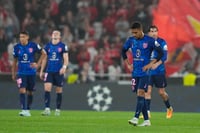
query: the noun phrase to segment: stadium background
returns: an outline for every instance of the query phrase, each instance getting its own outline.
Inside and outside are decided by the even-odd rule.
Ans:
[[[131,110],[131,106],[133,102],[134,96],[130,93],[129,86],[126,81],[130,79],[130,75],[120,56],[120,49],[124,41],[129,34],[128,30],[131,22],[136,20],[142,22],[144,26],[144,31],[147,32],[147,28],[152,24],[156,24],[159,28],[160,36],[166,39],[168,43],[169,51],[168,61],[166,62],[168,79],[169,83],[168,90],[176,111],[199,111],[198,102],[198,83],[192,87],[187,87],[183,86],[182,78],[189,73],[193,73],[198,79],[200,72],[200,30],[200,17],[198,13],[200,10],[200,4],[199,0],[184,1],[180,0],[151,0],[84,0],[0,0],[0,74],[1,78],[0,83],[1,87],[0,108],[18,108],[17,99],[17,90],[14,82],[11,82],[10,74],[12,59],[12,49],[14,45],[18,41],[17,34],[20,30],[25,30],[29,31],[32,40],[38,43],[42,46],[50,40],[50,36],[53,29],[58,29],[62,31],[63,41],[69,46],[70,63],[68,71],[66,75],[66,81],[69,85],[66,84],[65,100],[63,109],[91,109],[87,102],[87,94],[88,90],[97,85],[108,86],[114,98],[108,110]],[[35,109],[42,109],[42,83],[38,80],[36,96],[34,103]],[[163,106],[155,90],[154,95],[155,99],[152,103],[152,111],[162,111]],[[182,101],[186,101],[183,107]],[[12,96],[14,99],[7,99]],[[79,103],[76,101],[83,101]],[[118,84],[119,82],[124,84]]]

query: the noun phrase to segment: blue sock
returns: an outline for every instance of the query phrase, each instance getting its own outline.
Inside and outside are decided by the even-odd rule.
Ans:
[[[20,93],[20,105],[22,109],[22,110],[26,110],[26,105],[25,107],[26,101],[26,95],[24,93]]]
[[[137,96],[137,102],[135,116],[137,118],[139,118],[140,112],[141,114],[145,101],[144,103],[145,99],[146,98],[139,96]]]
[[[33,95],[32,94],[30,95],[31,94],[27,95],[27,109],[30,110],[32,103],[33,99]]]
[[[144,120],[148,120],[149,119],[148,116],[147,110],[147,106],[144,106],[147,104],[146,101],[147,100],[144,100],[144,104],[143,108],[142,109],[142,113],[144,117]]]
[[[62,101],[62,93],[57,93],[56,106],[57,109],[60,109]]]
[[[166,107],[169,108],[170,108],[171,104],[170,106],[169,99],[165,101],[164,102]]]
[[[50,92],[46,91],[45,92],[45,107],[49,108],[50,106]]]
[[[150,110],[151,99],[146,99],[146,106],[147,110],[151,111]]]

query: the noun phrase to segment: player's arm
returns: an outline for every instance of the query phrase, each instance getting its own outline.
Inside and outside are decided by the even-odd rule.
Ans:
[[[152,59],[150,63],[143,67],[143,71],[147,71],[148,69],[152,68],[153,64],[154,64],[160,60],[161,60],[161,59],[163,56],[164,55],[163,50],[160,45],[156,45],[158,46],[154,47],[154,49],[158,54],[156,55],[158,56],[153,59],[153,61]]]
[[[124,60],[127,66],[130,71],[133,71],[133,64],[130,63],[128,59],[129,58],[125,59]]]
[[[61,69],[60,68],[60,72],[61,76],[63,74],[65,74],[69,61],[69,59],[68,52],[64,52],[66,53],[63,53],[63,65]]]
[[[129,70],[132,71],[133,69],[133,64],[130,63],[128,59],[127,54],[126,54],[130,46],[129,43],[130,45],[129,40],[127,40],[122,49],[121,53],[122,57],[126,64]]]
[[[38,44],[35,45],[35,50],[38,52],[40,52],[40,57],[37,62],[34,62],[30,64],[32,68],[34,68],[38,69],[41,65],[43,59],[45,55],[45,50],[41,48],[42,47]]]
[[[153,64],[152,69],[156,69],[158,66],[162,64],[167,60],[168,50],[166,42],[163,40],[162,44],[163,42],[162,46],[163,44],[163,55],[161,59],[160,60]]]
[[[45,51],[44,50],[44,54],[42,58],[41,56],[41,62],[40,75],[40,79],[42,79],[43,81],[44,77],[43,73],[46,66],[47,60],[47,55]]]
[[[12,80],[15,81],[16,79],[16,71],[18,59],[16,58],[14,58],[12,64]]]
[[[37,68],[39,68],[41,66],[42,62],[42,61],[46,55],[46,53],[44,49],[41,50],[41,55],[38,61],[37,62]]]

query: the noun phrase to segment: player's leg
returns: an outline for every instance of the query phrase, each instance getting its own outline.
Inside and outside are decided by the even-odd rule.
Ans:
[[[146,92],[145,93],[146,106],[148,114],[149,119],[151,117],[150,112],[151,97],[152,89],[154,82],[153,83],[154,79],[154,76],[152,75],[151,74],[148,78],[148,88]],[[139,115],[141,116],[139,117],[143,119],[144,118],[143,115]]]
[[[132,80],[132,88],[131,88],[133,93],[134,91],[137,95],[137,93],[139,82],[139,78],[137,77],[133,77]],[[136,118],[135,115],[132,119],[128,120],[129,124],[131,124],[135,126],[138,124],[138,118]],[[136,106],[136,108],[137,108],[137,107]]]
[[[62,96],[64,79],[64,75],[60,75],[58,72],[55,76],[55,80],[56,90],[56,106],[55,115],[58,116],[60,115],[60,111],[62,102]]]
[[[145,93],[146,105],[149,118],[151,117],[150,112],[151,98],[152,88],[151,84],[150,86],[149,84],[147,92]]]
[[[158,75],[157,77],[156,75],[156,80],[155,85],[158,89],[158,92],[161,97],[162,98],[167,109],[166,119],[167,118],[171,118],[173,113],[173,109],[169,101],[169,97],[166,91],[165,92],[165,87],[167,87],[167,83],[165,75]]]
[[[167,118],[168,119],[172,117],[173,113],[173,109],[170,103],[168,95],[165,90],[165,88],[159,88],[159,94],[162,98],[167,109],[166,119]]]
[[[22,111],[20,112],[19,113],[20,116],[29,116],[31,115],[27,112],[26,99],[26,91],[27,81],[27,77],[24,75],[18,75],[17,80],[17,84],[19,88],[19,94],[20,104]]]
[[[145,101],[146,99],[145,103],[146,101],[146,106],[149,119],[151,117],[150,110],[151,99],[152,87],[153,86],[149,85],[148,88],[147,92],[145,92]],[[144,118],[143,115],[140,115],[140,117],[138,117],[143,119]]]
[[[150,121],[148,117],[147,109],[145,97],[145,90],[143,89],[138,89],[138,100],[140,105],[139,106],[141,107],[138,107],[143,109],[141,110],[144,118],[144,122],[141,124],[137,126],[150,126],[151,125]],[[136,118],[137,116],[137,112],[135,116]]]
[[[26,88],[19,88],[19,94],[20,104],[22,111],[18,114],[21,116],[25,116],[27,108],[26,105]]]
[[[55,115],[58,116],[60,115],[60,111],[62,102],[62,87],[56,87],[56,96],[57,94],[56,99],[56,106]]]
[[[141,78],[141,83],[140,81],[139,87],[142,89],[139,89],[141,93],[140,95],[138,92],[138,96],[143,97],[143,104],[141,104],[142,108],[142,113],[144,118],[144,122],[141,124],[137,126],[150,126],[151,124],[148,116],[146,102],[145,96],[145,92],[147,92],[148,88],[148,81],[149,77],[147,76],[146,76]]]
[[[33,91],[27,90],[27,110],[30,110],[31,108],[31,107],[33,100]]]
[[[145,101],[145,91],[147,90],[148,76],[144,76],[146,77],[141,77],[138,81],[137,99],[136,109],[134,118],[131,120],[133,121],[129,121],[129,123],[134,125],[134,126],[138,124],[138,119],[141,112],[143,113],[144,119],[144,124],[143,122],[141,126],[149,126],[151,125],[148,117],[146,105],[144,104],[146,104]]]
[[[144,114],[143,114],[145,119],[149,118],[148,117],[147,114],[147,110],[145,115],[145,110],[143,110],[143,109],[145,102],[145,91],[144,90],[139,88],[137,91],[137,100],[135,113],[134,117],[130,120],[129,119],[129,124],[131,124],[135,126],[138,124],[138,119],[141,112],[144,112]]]
[[[45,76],[44,91],[45,91],[44,94],[45,110],[42,112],[42,115],[47,116],[51,114],[50,109],[50,107],[51,95],[50,95],[53,84],[52,85],[53,81],[53,74],[51,73],[46,73]]]
[[[50,109],[50,102],[51,98],[50,93],[51,93],[52,83],[46,82],[45,84],[44,82],[44,87],[45,91],[44,95],[45,109],[42,113],[42,115],[47,116],[51,114]]]
[[[31,107],[33,100],[34,89],[35,85],[36,77],[35,75],[30,75],[29,77],[28,75],[28,79],[27,83],[28,81],[27,87],[26,91],[27,89],[27,110],[30,110],[31,108]]]

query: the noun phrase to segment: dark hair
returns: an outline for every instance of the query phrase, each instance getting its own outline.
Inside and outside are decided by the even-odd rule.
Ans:
[[[139,22],[133,22],[131,25],[131,29],[141,29],[142,31],[143,28],[142,24]]]
[[[150,33],[150,29],[152,29],[152,28],[157,30],[158,32],[158,27],[155,25],[151,25],[148,30]]]
[[[22,31],[18,34],[20,35],[21,34],[28,35],[29,37],[29,32],[27,31]]]

